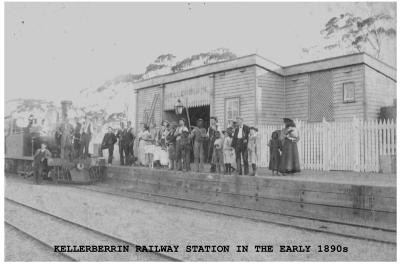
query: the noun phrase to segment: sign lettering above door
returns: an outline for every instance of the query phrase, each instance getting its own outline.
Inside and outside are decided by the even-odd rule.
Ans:
[[[195,107],[202,106],[210,104],[211,95],[210,93],[213,85],[212,80],[209,76],[204,76],[206,77],[201,77],[170,84],[165,85],[164,100],[164,110],[173,110],[176,103],[178,99],[181,99],[182,103],[186,104],[186,98],[187,100],[188,107]]]

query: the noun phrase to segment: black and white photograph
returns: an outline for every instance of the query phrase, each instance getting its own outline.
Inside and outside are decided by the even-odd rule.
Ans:
[[[397,261],[397,2],[43,2],[10,2],[3,2],[4,14],[4,218],[3,249],[5,262],[112,262],[232,262],[300,262]]]

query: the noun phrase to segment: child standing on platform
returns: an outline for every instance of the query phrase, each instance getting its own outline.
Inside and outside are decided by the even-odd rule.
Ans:
[[[216,131],[215,134],[215,139],[213,147],[213,157],[212,161],[216,166],[218,174],[219,172],[220,174],[222,169],[223,170],[224,165],[223,154],[223,150],[224,140],[222,136],[221,138],[221,133],[218,131]]]
[[[275,175],[275,171],[277,175],[279,175],[278,171],[279,169],[280,159],[282,147],[282,144],[280,138],[279,131],[274,131],[271,136],[271,138],[268,144],[270,152],[270,154],[269,169],[272,170],[272,174]]]
[[[226,174],[231,173],[233,169],[232,164],[235,160],[234,152],[234,148],[231,146],[232,140],[232,130],[229,130],[229,128],[224,132],[225,138],[224,137],[223,152],[223,157],[225,165],[225,172]]]

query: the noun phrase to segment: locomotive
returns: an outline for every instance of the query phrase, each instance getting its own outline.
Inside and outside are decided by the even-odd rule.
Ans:
[[[104,178],[106,171],[106,163],[104,159],[100,157],[91,157],[84,159],[75,157],[75,158],[66,159],[60,157],[61,145],[60,139],[62,134],[59,128],[62,123],[59,119],[60,113],[56,112],[56,118],[52,121],[43,119],[39,124],[31,114],[26,125],[27,126],[19,126],[18,122],[14,119],[9,119],[9,128],[5,135],[5,172],[16,173],[20,175],[29,176],[33,175],[33,156],[36,150],[39,149],[42,143],[46,143],[47,149],[51,152],[52,156],[47,162],[47,166],[43,177],[57,183],[73,183],[88,184],[99,181]],[[72,101],[61,101],[61,114],[62,120],[65,120],[72,105]]]

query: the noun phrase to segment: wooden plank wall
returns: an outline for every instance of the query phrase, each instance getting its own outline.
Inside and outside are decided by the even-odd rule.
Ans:
[[[395,81],[380,73],[365,64],[365,84],[366,88],[367,108],[367,119],[377,119],[381,107],[393,105],[393,100],[397,98],[396,94],[396,83]]]
[[[328,221],[333,221],[345,224],[363,225],[389,229],[396,229],[396,187],[367,186],[359,185],[297,180],[293,179],[243,176],[223,175],[204,173],[191,173],[142,168],[122,167],[109,167],[107,173],[107,182],[128,191],[138,192],[143,194],[163,196],[164,201],[173,198],[179,200],[179,204],[185,205],[189,202],[196,203],[207,210],[213,210],[217,212],[225,206],[238,213],[248,209],[247,216],[257,213],[285,215],[289,215],[293,218],[297,217],[312,218]]]
[[[333,79],[334,105],[334,120],[350,120],[355,116],[358,118],[364,118],[364,109],[363,105],[364,99],[364,70],[363,65],[355,65],[336,69],[332,70]],[[355,86],[355,102],[349,103],[343,103],[343,82],[354,82]]]
[[[304,120],[308,120],[309,116],[309,74],[299,74],[301,75],[296,75],[285,77],[285,93],[286,101],[285,108],[286,108],[285,112],[285,116],[293,119]]]
[[[356,65],[329,70],[332,75],[334,112],[333,116],[334,120],[348,120],[352,119],[354,115],[359,118],[364,118],[364,110],[363,106],[364,98],[364,94],[363,90],[364,84],[364,65]],[[285,77],[285,85],[286,107],[285,116],[295,119],[304,120],[309,120],[309,101],[310,73],[295,75]],[[343,82],[355,82],[355,94],[356,100],[352,103],[343,103]]]
[[[215,106],[215,115],[218,119],[220,126],[225,127],[225,99],[239,97],[240,99],[240,114],[246,124],[254,125],[256,121],[255,112],[255,77],[256,67],[254,66],[247,67],[215,74],[215,98],[214,102]]]
[[[284,114],[285,109],[284,88],[284,84],[283,77],[259,67],[257,67],[257,84],[256,89],[259,90],[256,97],[257,114],[258,118],[258,123],[264,123],[277,124],[281,122]]]

